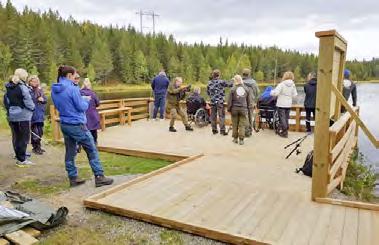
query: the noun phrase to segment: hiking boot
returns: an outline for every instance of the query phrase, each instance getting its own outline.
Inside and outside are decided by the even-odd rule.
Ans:
[[[23,168],[21,167],[28,167],[34,165],[35,165],[35,164],[31,162],[32,161],[25,159],[27,160],[21,161],[16,161],[16,166]]]
[[[212,130],[212,133],[215,134],[213,135],[218,134],[218,130]]]
[[[220,134],[224,136],[227,136],[229,134],[225,131],[221,131]]]
[[[87,181],[77,178],[79,177],[73,177],[75,178],[70,178],[69,183],[70,181],[70,187],[74,187],[79,186],[85,183]]]
[[[238,139],[237,138],[233,138],[233,141],[232,142],[236,144],[238,144]]]
[[[188,126],[185,126],[185,130],[188,131],[193,131],[193,129],[190,125],[186,125]]]
[[[244,139],[239,139],[239,145],[244,145]]]
[[[177,130],[173,127],[169,127],[169,131],[172,132],[177,132]]]
[[[40,148],[40,150],[43,154],[44,153],[46,152],[47,151],[42,148]]]
[[[32,152],[37,155],[42,155],[43,154],[42,150],[37,148],[38,149],[32,149]]]
[[[97,187],[106,186],[104,185],[109,185],[113,184],[113,179],[105,177],[106,176],[96,176],[95,179],[95,186]]]

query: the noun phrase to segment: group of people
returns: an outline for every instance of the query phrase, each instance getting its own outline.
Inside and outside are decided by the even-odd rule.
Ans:
[[[256,80],[251,78],[251,70],[247,68],[242,70],[242,76],[237,75],[229,81],[222,80],[220,71],[217,69],[213,71],[207,86],[207,94],[211,100],[206,104],[200,93],[200,88],[195,88],[193,93],[188,101],[194,101],[200,106],[210,110],[210,121],[213,134],[228,135],[225,125],[225,92],[226,88],[231,88],[226,107],[231,114],[233,131],[232,135],[234,143],[244,144],[244,138],[251,136],[252,132],[253,117],[254,111],[259,101],[265,101],[272,104],[273,102],[278,114],[279,122],[277,134],[282,137],[287,138],[289,129],[290,111],[294,100],[298,95],[294,79],[294,73],[290,71],[284,73],[280,83],[274,89],[270,86],[266,88],[261,96]],[[185,93],[190,90],[190,86],[182,86],[182,78],[176,77],[171,83],[163,70],[153,80],[151,85],[153,90],[155,99],[154,106],[153,119],[157,120],[158,110],[160,114],[160,119],[163,119],[165,114],[165,107],[167,112],[171,117],[169,129],[170,132],[176,132],[174,124],[178,114],[181,118],[186,130],[191,131],[194,129],[189,125],[187,115],[180,107],[180,100],[184,99]],[[317,85],[317,72],[310,72],[307,78],[307,82],[304,87],[305,97],[304,105],[306,113],[306,129],[307,133],[312,133],[311,121],[315,116]],[[357,96],[355,83],[350,80],[351,73],[347,68],[344,72],[343,91],[346,101],[352,94],[353,102],[353,106],[356,106]]]
[[[100,161],[98,151],[96,146],[97,142],[97,131],[100,127],[100,118],[96,108],[100,103],[98,98],[91,88],[91,84],[88,78],[84,79],[82,89],[79,88],[80,77],[75,68],[68,66],[60,66],[58,70],[57,83],[52,85],[51,97],[54,104],[59,113],[60,117],[61,130],[64,136],[65,150],[65,165],[71,187],[85,184],[85,180],[79,179],[75,160],[79,145],[84,149],[86,153],[95,178],[95,187],[113,184],[113,179],[104,176],[104,171]],[[26,152],[28,143],[31,142],[34,154],[42,154],[46,151],[41,147],[47,99],[41,87],[38,76],[34,75],[29,76],[25,69],[16,69],[15,73],[6,85],[6,91],[4,95],[4,103],[7,113],[7,119],[11,128],[13,148],[17,159],[16,166],[25,167],[34,164],[27,158],[31,155]]]

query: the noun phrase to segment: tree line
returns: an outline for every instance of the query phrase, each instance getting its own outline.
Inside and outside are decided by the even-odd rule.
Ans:
[[[0,4],[0,80],[6,81],[14,69],[19,67],[27,69],[30,73],[39,75],[42,82],[49,84],[56,80],[57,68],[60,64],[72,65],[77,68],[81,75],[103,83],[110,82],[120,82],[128,84],[135,84],[149,82],[160,69],[164,69],[171,77],[182,76],[186,82],[207,82],[212,69],[217,68],[221,70],[224,78],[229,78],[244,68],[251,68],[253,77],[259,81],[271,81],[280,76],[285,70],[293,70],[296,82],[303,82],[307,74],[317,69],[317,56],[290,50],[282,50],[276,47],[265,48],[258,46],[231,43],[220,38],[219,44],[213,46],[202,43],[190,44],[176,41],[172,35],[167,36],[161,33],[155,35],[138,33],[132,25],[127,27],[111,26],[105,27],[89,22],[78,22],[71,17],[64,20],[57,11],[36,12],[26,7],[22,12],[18,12],[9,0],[4,6]],[[347,63],[347,67],[351,69],[355,79],[365,80],[379,77],[379,58],[369,61],[352,61]]]

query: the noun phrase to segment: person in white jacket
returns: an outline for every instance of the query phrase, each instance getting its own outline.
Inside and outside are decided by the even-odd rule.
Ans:
[[[288,136],[290,110],[292,106],[292,102],[294,98],[298,95],[294,81],[294,75],[290,70],[284,73],[282,78],[282,82],[278,84],[276,88],[272,90],[270,94],[277,97],[277,101],[276,106],[277,106],[280,124],[277,132],[279,136],[287,138]]]

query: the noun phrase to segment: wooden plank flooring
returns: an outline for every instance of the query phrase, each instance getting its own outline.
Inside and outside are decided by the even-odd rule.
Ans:
[[[188,155],[204,154],[204,156],[126,187],[119,190],[85,200],[85,206],[111,212],[227,242],[237,244],[363,244],[379,244],[379,212],[311,202],[311,179],[294,173],[295,167],[301,166],[308,151],[312,146],[312,139],[307,139],[303,146],[303,154],[284,160],[286,152],[282,147],[303,135],[291,133],[289,139],[281,139],[268,130],[255,134],[242,146],[234,145],[229,137],[211,135],[210,129],[197,129],[193,132],[186,133],[178,121],[178,133],[172,135],[168,131],[167,122],[154,122],[138,121],[131,127],[113,127],[100,134],[100,146],[115,147],[137,150],[160,152],[167,154]],[[120,139],[116,135],[127,135],[128,140]],[[146,136],[146,128],[150,129]]]

